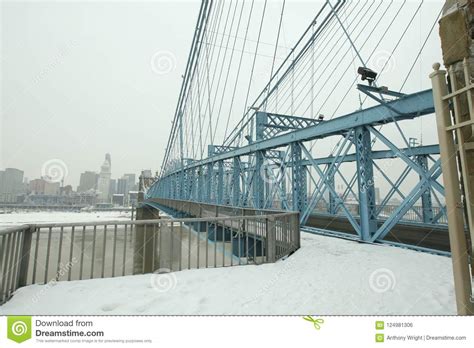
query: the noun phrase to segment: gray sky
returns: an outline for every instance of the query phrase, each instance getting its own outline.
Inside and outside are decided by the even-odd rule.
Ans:
[[[143,168],[157,168],[167,137],[190,44],[199,6],[194,2],[89,2],[81,3],[23,2],[2,2],[2,147],[0,167],[16,167],[25,170],[25,175],[31,179],[40,176],[43,164],[50,159],[60,159],[67,165],[69,174],[65,182],[77,185],[80,172],[87,170],[98,170],[107,151],[112,154],[113,178],[128,172],[137,172]],[[154,53],[160,50],[171,50],[176,58],[176,68],[164,76],[153,73],[151,62]]]
[[[2,1],[2,52],[1,137],[0,168],[13,167],[23,169],[30,180],[40,176],[45,163],[58,158],[66,165],[68,173],[65,183],[77,186],[80,173],[86,170],[98,171],[107,151],[112,154],[112,176],[116,178],[127,172],[137,172],[144,168],[158,169],[164,152],[199,8],[199,1],[172,1],[120,2],[104,1],[84,2]],[[288,8],[284,23],[284,45],[291,46],[319,7],[321,2],[295,2]],[[422,10],[411,34],[412,42],[404,45],[395,63],[406,71],[412,61],[403,61],[404,54],[415,52],[413,47],[419,47],[441,6],[442,1],[426,1],[430,5]],[[433,62],[441,59],[436,29],[406,88],[412,91],[430,88],[428,76]],[[420,122],[407,127],[407,132],[419,137],[422,131],[426,144],[437,142],[433,120],[426,120],[422,128]],[[157,74],[152,63],[155,53],[164,51],[171,52],[171,67],[166,74]],[[392,71],[383,82],[396,81],[396,86],[400,86],[400,73]],[[281,2],[271,1],[278,9]]]

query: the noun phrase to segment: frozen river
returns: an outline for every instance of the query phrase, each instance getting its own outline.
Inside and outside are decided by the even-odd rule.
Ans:
[[[106,211],[102,212],[70,212],[48,211],[15,211],[10,213],[0,213],[0,230],[4,228],[25,224],[42,223],[56,223],[79,222],[105,221],[116,220],[131,220],[131,212]]]
[[[70,227],[58,228],[41,228],[38,238],[34,234],[30,261],[28,283],[46,283],[52,279],[63,280],[69,279],[73,280],[109,277],[134,274],[134,253],[140,247],[135,239],[137,227],[109,224],[106,231],[103,225],[81,227],[76,227],[74,233]],[[207,239],[205,233],[198,233],[185,225],[175,222],[171,231],[169,222],[164,225],[157,234],[156,240],[165,240],[162,251],[156,244],[156,268],[176,271],[185,269],[228,266],[240,262],[232,257],[232,247],[230,243],[219,242],[215,243]],[[132,218],[130,212],[15,212],[7,214],[0,214],[0,230],[9,227],[38,223],[69,223],[119,221],[128,221]],[[2,250],[2,242],[0,238],[0,250]],[[62,270],[67,264],[67,270]],[[173,241],[170,243],[170,235]]]

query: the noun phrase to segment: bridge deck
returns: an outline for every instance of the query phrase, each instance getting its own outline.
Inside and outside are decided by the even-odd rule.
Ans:
[[[448,228],[446,225],[418,225],[407,223],[398,223],[385,238],[385,240],[405,244],[443,251],[450,251]],[[330,216],[326,214],[312,214],[308,221],[307,226],[311,227],[348,233],[352,235],[357,235],[352,226],[344,216]],[[382,225],[383,221],[379,221],[379,227]]]

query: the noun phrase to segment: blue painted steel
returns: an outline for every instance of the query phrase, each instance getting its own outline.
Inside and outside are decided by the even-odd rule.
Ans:
[[[292,207],[293,211],[299,211],[300,213],[304,212],[307,205],[307,172],[306,167],[301,164],[302,160],[302,148],[300,143],[295,142],[291,144],[292,171]]]
[[[254,207],[260,209],[264,208],[265,201],[264,192],[265,194],[263,177],[264,175],[264,168],[263,168],[265,152],[263,151],[257,151],[255,155],[255,164],[253,176],[253,185],[252,183],[253,191],[253,195]]]
[[[241,191],[240,187],[241,175],[241,162],[239,157],[235,157],[233,160],[232,184],[232,205],[235,206],[240,206],[241,198]]]
[[[432,223],[434,219],[433,212],[433,206],[432,202],[431,191],[428,187],[423,193],[421,198],[422,200],[422,208],[423,222],[428,224]],[[417,161],[419,165],[423,168],[425,172],[428,171],[428,156],[417,156]],[[424,179],[420,175],[420,180]]]
[[[385,237],[390,231],[400,220],[413,205],[418,201],[425,190],[429,188],[430,182],[435,181],[441,174],[441,163],[439,159],[428,172],[424,175],[420,181],[412,190],[406,198],[394,212],[385,222],[372,237],[370,241],[381,240],[385,238]]]
[[[347,115],[322,122],[317,125],[298,130],[272,138],[246,145],[227,152],[215,155],[188,165],[188,167],[195,167],[239,156],[251,155],[260,150],[268,150],[283,147],[295,142],[308,141],[325,138],[334,135],[344,135],[350,130],[356,127],[370,125],[374,126],[412,119],[434,113],[432,90],[428,90],[408,95],[404,98],[386,103],[399,112],[388,111],[385,106],[379,105],[366,109],[356,111]],[[174,170],[164,174],[164,176],[174,173]]]
[[[222,205],[223,204],[224,184],[224,164],[223,160],[218,162],[217,181],[217,200],[216,200],[218,205]]]
[[[364,127],[359,127],[355,129],[354,143],[356,147],[358,188],[359,196],[359,210],[361,233],[362,231],[361,239],[364,241],[368,241],[377,230],[377,221],[374,183],[373,166],[371,155],[371,140],[370,131]]]
[[[430,188],[444,194],[444,188],[437,181],[440,171],[437,161],[430,169],[428,157],[439,154],[439,146],[435,145],[400,149],[374,128],[374,126],[419,117],[433,112],[433,102],[430,90],[409,95],[399,95],[397,100],[326,121],[317,121],[300,117],[273,114],[258,111],[255,118],[255,140],[243,147],[208,145],[208,158],[197,161],[187,159],[160,177],[149,190],[148,197],[183,199],[243,207],[250,206],[259,209],[270,207],[279,199],[282,208],[300,211],[301,224],[305,224],[319,202],[327,204],[329,213],[333,215],[342,210],[361,240],[371,242],[383,240],[390,230],[420,198],[423,203],[423,223],[435,223],[441,216],[433,216]],[[303,142],[330,136],[344,136],[344,141],[339,143],[334,155],[324,158],[314,158]],[[408,167],[396,182],[392,182],[374,160],[401,158]],[[380,171],[385,179],[392,187],[379,210],[375,207],[374,166]],[[377,215],[396,192],[404,199],[399,208],[385,220],[382,226],[377,229]],[[420,176],[420,183],[405,197],[398,188],[412,170]],[[350,180],[345,179],[340,165],[349,162],[356,162],[357,170]],[[359,203],[359,216],[355,216],[344,203],[351,194]],[[371,134],[389,148],[382,151],[372,151]],[[337,193],[335,178],[336,174],[345,185],[345,190],[342,195]],[[308,178],[315,186],[308,201]],[[287,188],[291,190],[292,204],[288,204]],[[356,152],[348,154],[353,145]],[[287,182],[291,172],[291,181]],[[358,189],[354,187],[356,180]],[[313,178],[314,171],[317,176]]]

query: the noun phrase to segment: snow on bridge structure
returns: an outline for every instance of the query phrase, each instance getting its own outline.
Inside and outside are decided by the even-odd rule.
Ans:
[[[240,43],[237,39],[241,32],[242,52],[251,40],[247,37],[254,7],[249,8],[247,27],[239,27],[241,20],[228,6],[227,21],[221,21],[226,4],[203,0],[161,172],[146,194],[146,201],[166,200],[184,204],[190,202],[228,206],[233,208],[274,209],[299,212],[299,222],[305,231],[348,238],[370,243],[380,242],[443,254],[449,254],[449,242],[438,144],[422,145],[406,134],[406,124],[422,118],[432,118],[434,111],[433,95],[431,89],[409,93],[401,92],[413,69],[412,65],[400,91],[378,86],[378,80],[387,64],[380,66],[378,72],[371,69],[374,55],[388,39],[386,35],[396,24],[407,27],[400,37],[401,42],[421,7],[392,7],[393,3],[359,4],[346,1],[326,0],[278,68],[273,54],[270,78],[252,104],[248,104],[248,97],[255,81],[256,59],[262,53],[259,48],[266,11],[265,5],[258,20],[258,32],[253,59],[247,62],[251,67],[248,87],[242,83],[242,66],[246,64],[243,52],[237,65],[234,55]],[[244,112],[233,111],[241,87],[248,92],[243,104]],[[360,102],[356,111],[341,112],[353,93]],[[360,66],[357,71],[368,84],[357,84],[352,74],[356,64]],[[279,38],[285,5],[283,4],[279,23],[277,27],[275,48],[279,46]],[[382,199],[377,196],[381,186],[387,192]],[[237,120],[235,129],[228,133],[228,125]],[[415,55],[413,65],[418,59],[424,46]],[[397,43],[386,60],[392,59]],[[235,83],[234,88],[228,88],[228,80]],[[242,4],[240,16],[245,12],[246,4]],[[401,201],[393,206],[394,196]],[[218,133],[225,127],[225,134]]]

